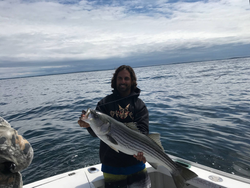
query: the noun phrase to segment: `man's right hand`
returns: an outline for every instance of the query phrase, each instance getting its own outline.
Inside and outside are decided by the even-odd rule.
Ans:
[[[79,127],[84,127],[87,128],[91,126],[87,123],[81,120],[81,119],[85,117],[85,113],[87,112],[83,111],[82,112],[81,117],[79,117],[78,124],[81,126]]]

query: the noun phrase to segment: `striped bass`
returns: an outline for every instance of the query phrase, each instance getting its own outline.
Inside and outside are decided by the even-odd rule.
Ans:
[[[127,126],[124,124],[103,113],[90,109],[88,109],[84,117],[81,118],[81,120],[87,122],[95,133],[99,138],[113,149],[118,152],[122,152],[129,155],[136,155],[140,152],[142,152],[147,161],[156,169],[160,166],[163,166],[168,169],[171,174],[177,188],[182,188],[185,186],[185,182],[197,176],[195,173],[173,161],[164,151],[163,147],[161,146],[159,133],[154,133],[146,135],[140,133],[136,126],[132,126],[131,124]]]

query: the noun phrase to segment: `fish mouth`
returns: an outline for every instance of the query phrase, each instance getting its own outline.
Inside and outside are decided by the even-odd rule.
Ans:
[[[83,111],[86,113],[82,113],[85,115],[82,117],[81,118],[82,121],[86,121],[88,119],[91,112],[90,108],[86,110],[88,111],[86,112],[87,111]]]
[[[91,112],[90,108],[88,109],[87,110],[87,111],[85,115],[87,117],[88,119],[88,117]]]

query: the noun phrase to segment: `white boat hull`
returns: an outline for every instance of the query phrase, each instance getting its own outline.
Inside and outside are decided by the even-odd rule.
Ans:
[[[58,188],[56,187],[65,188],[104,188],[104,183],[103,174],[101,171],[101,164],[96,165],[80,169],[68,172],[48,178],[32,183],[23,186],[23,188]],[[171,156],[172,159],[179,162],[184,165],[187,165],[189,169],[196,173],[198,177],[188,181],[189,186],[185,186],[185,188],[246,188],[250,188],[250,179],[248,179],[231,174],[216,170],[211,168],[178,158]],[[146,166],[152,183],[152,188],[175,188],[175,185],[173,181],[169,172],[163,167],[156,170],[147,163],[146,162]]]

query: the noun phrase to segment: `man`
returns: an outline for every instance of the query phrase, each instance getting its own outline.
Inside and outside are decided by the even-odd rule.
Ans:
[[[142,134],[148,134],[149,130],[148,126],[149,120],[148,111],[145,105],[142,100],[138,98],[141,90],[137,88],[136,76],[133,69],[129,66],[123,65],[116,69],[116,70],[111,81],[111,87],[114,89],[112,94],[107,96],[97,103],[96,110],[106,114],[123,123],[135,122],[137,127]],[[99,153],[105,182],[105,188],[114,188],[118,187],[123,188],[127,187],[132,188],[151,188],[151,183],[145,167],[146,160],[142,153],[133,156],[125,154],[121,152],[118,153],[108,146],[104,142],[100,141],[100,149]],[[78,123],[81,127],[85,127],[92,136],[97,137],[91,128],[88,123],[79,120]],[[82,118],[84,115],[83,111]]]
[[[22,176],[20,172],[20,171],[28,167],[30,164],[33,158],[33,150],[31,146],[28,141],[24,139],[21,135],[18,135],[17,131],[11,127],[9,123],[7,121],[0,117],[0,188],[11,188],[9,187],[17,188],[21,188],[23,184],[22,181]]]

